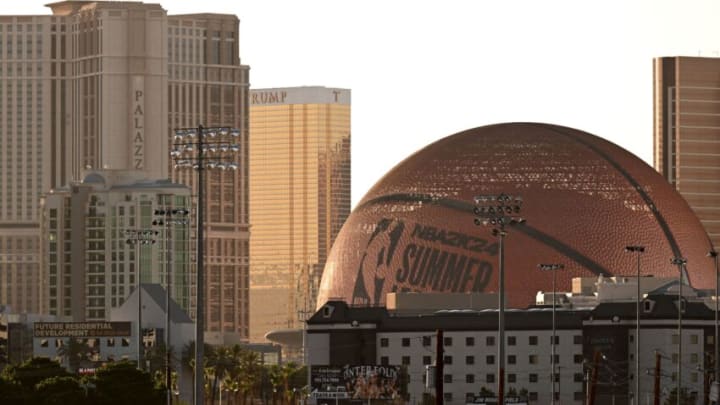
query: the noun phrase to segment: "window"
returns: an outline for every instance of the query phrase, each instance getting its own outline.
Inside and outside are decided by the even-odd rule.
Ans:
[[[113,338],[108,338],[107,341],[107,346],[110,347],[114,347],[115,345],[115,339]]]
[[[495,375],[491,373],[490,373],[486,375],[486,383],[494,383],[495,381]]]
[[[582,373],[574,373],[574,382],[583,382],[584,380],[584,378]]]
[[[486,339],[486,346],[494,346],[495,344],[495,337],[493,336],[487,336]]]
[[[508,382],[511,383],[516,383],[517,378],[516,374],[512,373],[510,374],[508,374]]]
[[[380,346],[383,347],[388,347],[389,345],[389,339],[387,338],[381,338],[380,341]]]
[[[423,365],[430,365],[432,361],[431,360],[431,356],[423,356]]]
[[[445,392],[443,396],[445,402],[451,402],[452,400],[452,393],[450,392]]]
[[[574,363],[577,364],[581,364],[583,361],[583,355],[581,354],[575,354],[573,357]]]
[[[444,356],[444,364],[448,364],[446,365],[452,364],[452,356],[451,356],[447,355],[449,356]]]
[[[559,338],[561,338],[557,335],[556,334],[554,341],[555,339],[555,345],[559,345]],[[550,339],[551,345],[552,343],[552,337],[551,335]]]
[[[404,365],[410,365],[410,356],[402,356],[401,361],[403,366]]]
[[[529,336],[528,343],[530,345],[537,345],[538,343],[538,337],[536,336]]]
[[[554,363],[556,364],[560,362],[558,353],[557,355],[552,356],[551,354],[550,359],[551,364],[553,362],[553,358],[554,356]]]
[[[401,343],[403,347],[409,347],[410,345],[410,338],[402,338]]]
[[[530,373],[532,374],[529,374],[529,382],[534,383],[538,382],[538,375],[534,373]]]
[[[466,356],[466,364],[471,365],[475,363],[474,360],[474,356]]]
[[[490,365],[494,364],[495,356],[493,355],[487,355],[486,358],[486,364]]]
[[[691,353],[690,358],[691,356],[691,363],[698,363],[698,361],[699,357],[697,353]]]
[[[692,334],[690,337],[690,343],[693,344],[698,344],[699,342],[699,336],[696,334]]]
[[[466,383],[474,383],[475,381],[474,374],[467,374],[466,377]]]
[[[444,342],[444,346],[452,346],[452,337],[444,337],[443,344]]]
[[[574,335],[573,338],[573,343],[576,344],[581,345],[583,342],[582,335]]]
[[[514,355],[509,355],[507,358],[508,365],[509,364],[516,364],[516,356]]]
[[[516,344],[516,337],[514,336],[508,336],[508,346],[515,346]]]
[[[466,337],[466,346],[474,346],[475,342],[474,337]]]
[[[444,383],[452,383],[453,381],[453,379],[452,374],[445,374],[443,379]]]
[[[529,355],[528,360],[530,365],[531,364],[538,364],[538,356],[536,355]]]
[[[423,346],[430,346],[431,344],[431,336],[423,336],[422,338],[422,342]]]
[[[673,364],[677,364],[678,362],[678,353],[673,353],[672,356],[672,362]]]
[[[388,356],[381,356],[380,361],[381,365],[383,365],[384,366],[389,365],[389,360]]]

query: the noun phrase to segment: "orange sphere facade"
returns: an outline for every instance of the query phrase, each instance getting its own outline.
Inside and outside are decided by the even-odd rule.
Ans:
[[[521,308],[533,304],[537,291],[552,291],[552,273],[538,270],[539,263],[557,263],[565,266],[557,272],[557,291],[570,291],[572,277],[636,276],[638,267],[636,253],[626,253],[625,247],[631,245],[645,246],[645,252],[639,255],[641,276],[678,277],[681,270],[670,261],[677,256],[687,259],[685,279],[695,288],[714,289],[714,262],[706,256],[712,245],[701,224],[686,202],[659,173],[631,153],[603,139],[579,130],[549,124],[509,123],[476,128],[444,138],[413,154],[390,171],[367,193],[348,218],[335,241],[325,266],[317,301],[318,308],[329,299],[339,298],[357,305],[383,305],[388,292],[498,292],[499,238],[493,235],[493,226],[475,226],[475,196],[504,194],[521,197],[523,202],[518,214],[526,223],[506,226],[503,241],[506,298],[509,306]]]

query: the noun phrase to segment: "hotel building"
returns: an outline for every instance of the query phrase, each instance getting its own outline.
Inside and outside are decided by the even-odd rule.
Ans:
[[[250,93],[250,208],[252,235],[250,246],[250,341],[261,342],[267,332],[279,329],[299,329],[309,314],[315,311],[317,291],[327,256],[335,238],[350,212],[350,116],[351,92],[347,89],[316,87],[253,89]]]
[[[168,219],[155,214],[155,210],[168,208],[183,209],[191,205],[190,191],[187,187],[164,180],[147,180],[134,171],[96,171],[88,174],[82,182],[73,183],[68,187],[56,189],[42,198],[41,234],[44,235],[41,245],[41,257],[43,296],[48,298],[43,311],[66,321],[105,321],[112,309],[120,306],[138,285],[138,273],[143,284],[157,284],[166,286],[168,268],[171,273],[171,291],[175,301],[186,311],[194,307],[190,294],[191,267],[189,258],[192,250],[189,224],[154,226],[153,221]],[[167,257],[172,257],[169,268]]]
[[[686,57],[661,57],[654,60],[654,166],[680,193],[687,201],[702,222],[716,250],[720,248],[720,58]]]
[[[2,178],[0,189],[0,303],[10,304],[16,311],[43,311],[40,284],[40,266],[40,195],[81,181],[89,170],[136,170],[148,179],[171,179],[190,186],[196,196],[194,173],[170,171],[169,147],[173,128],[192,126],[234,126],[241,130],[241,140],[247,143],[247,109],[248,67],[239,64],[238,19],[235,15],[203,14],[169,16],[160,5],[139,2],[67,1],[49,4],[53,15],[31,16],[0,16],[0,133]],[[208,312],[207,331],[229,333],[234,341],[247,338],[247,222],[247,147],[238,156],[239,171],[232,173],[209,173],[207,185],[207,289],[205,307]]]

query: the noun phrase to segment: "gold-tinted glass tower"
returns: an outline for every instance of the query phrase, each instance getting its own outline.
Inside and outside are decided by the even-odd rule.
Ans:
[[[716,250],[720,247],[720,58],[686,57],[661,57],[654,60],[654,166],[684,197],[703,224]]]
[[[315,298],[326,259],[333,242],[350,211],[350,154],[351,90],[320,87],[300,87],[250,90],[250,218],[251,228],[250,257],[250,341],[261,342],[268,331],[287,328],[299,328],[304,317],[315,310]]]

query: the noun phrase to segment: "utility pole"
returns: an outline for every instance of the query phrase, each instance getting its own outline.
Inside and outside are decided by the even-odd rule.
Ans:
[[[435,383],[435,392],[436,390],[435,403],[437,405],[443,405],[444,399],[444,391],[443,387],[444,381],[444,369],[443,330],[439,329],[436,332],[436,360]]]
[[[656,351],[655,354],[655,362],[654,385],[654,405],[660,405],[660,385],[661,363],[661,357],[660,353]]]
[[[594,405],[595,401],[595,393],[597,384],[599,363],[601,357],[601,353],[599,351],[595,351],[593,361],[593,365],[590,386],[589,394],[588,405]]]

